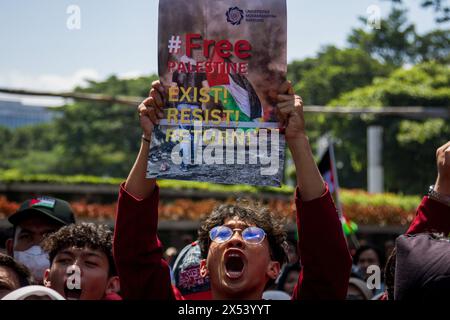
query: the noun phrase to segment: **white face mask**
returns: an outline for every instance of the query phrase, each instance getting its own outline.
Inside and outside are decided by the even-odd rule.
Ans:
[[[42,283],[43,278],[45,270],[49,268],[50,264],[48,255],[39,245],[35,245],[24,251],[14,251],[14,258],[18,261],[25,265],[30,271],[34,278],[36,282]]]

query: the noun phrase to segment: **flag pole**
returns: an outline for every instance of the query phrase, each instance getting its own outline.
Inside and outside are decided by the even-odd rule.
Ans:
[[[332,173],[334,180],[335,188],[336,202],[337,202],[339,218],[342,218],[342,212],[343,212],[339,194],[339,184],[336,166],[336,164],[334,152],[333,141],[329,140],[328,146],[330,155],[330,159],[332,163],[331,167],[332,169]]]
[[[343,217],[343,211],[339,193],[339,183],[337,171],[337,166],[334,151],[334,147],[332,138],[328,138],[328,146],[330,154],[330,160],[332,163],[331,167],[332,169],[332,174],[334,179],[335,189],[335,193],[338,210],[338,215],[340,220],[342,221]],[[359,248],[359,241],[358,241],[353,233],[350,233],[350,238],[353,244],[356,248]]]

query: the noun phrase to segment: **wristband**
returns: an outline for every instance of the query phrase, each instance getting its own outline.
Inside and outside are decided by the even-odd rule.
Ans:
[[[430,198],[435,200],[448,206],[450,206],[450,196],[445,195],[438,192],[434,190],[434,185],[431,185],[429,188],[428,195]]]
[[[142,136],[142,140],[146,141],[147,142],[150,144],[152,142],[143,135]]]

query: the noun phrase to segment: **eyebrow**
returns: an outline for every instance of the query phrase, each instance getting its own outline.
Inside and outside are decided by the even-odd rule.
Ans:
[[[95,252],[88,252],[86,253],[82,253],[82,255],[89,257],[96,257],[101,259],[102,257],[101,255]]]
[[[74,257],[74,254],[69,250],[63,250],[59,252],[56,254],[58,255],[66,254],[72,257]]]
[[[86,256],[91,256],[100,257],[101,259],[101,255],[99,253],[93,252],[82,252],[81,255]],[[75,255],[72,251],[68,249],[64,249],[57,254],[67,254],[73,256]]]
[[[238,227],[245,228],[249,227],[250,225],[244,222],[238,221],[240,222],[229,222],[223,225],[230,228],[234,227],[234,228]]]

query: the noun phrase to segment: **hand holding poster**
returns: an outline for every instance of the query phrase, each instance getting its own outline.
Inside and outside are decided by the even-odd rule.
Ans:
[[[279,131],[275,111],[278,86],[286,79],[286,5],[284,1],[267,0],[249,1],[217,1],[199,0],[187,2],[179,0],[161,0],[159,6],[159,76],[166,90],[164,117],[154,131],[149,158],[147,177],[173,179],[207,181],[230,184],[243,183],[258,185],[280,185],[283,169],[285,140]]]

